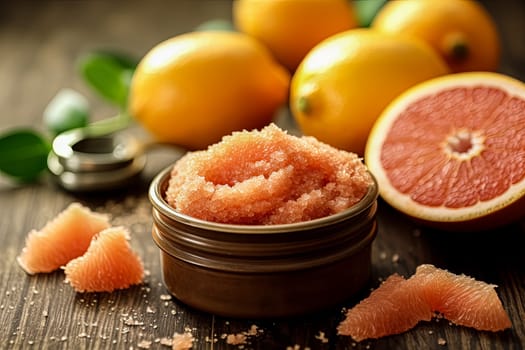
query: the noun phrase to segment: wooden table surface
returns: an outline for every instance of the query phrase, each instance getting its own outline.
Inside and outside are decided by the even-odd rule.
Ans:
[[[497,291],[513,323],[513,329],[497,333],[479,332],[442,321],[421,322],[416,328],[403,334],[355,344],[351,339],[336,335],[336,327],[343,317],[342,309],[353,305],[359,300],[350,300],[343,305],[323,313],[290,319],[260,320],[239,320],[212,315],[190,309],[176,300],[170,299],[161,279],[158,250],[151,238],[151,209],[146,193],[150,179],[161,167],[174,161],[180,154],[165,150],[152,156],[141,181],[133,188],[115,192],[79,194],[64,191],[46,179],[36,184],[18,185],[2,177],[0,182],[0,349],[36,348],[69,349],[167,349],[162,340],[189,330],[194,335],[194,349],[444,349],[522,349],[525,344],[525,328],[522,321],[525,317],[525,220],[489,233],[461,234],[437,232],[413,225],[380,200],[379,217],[379,234],[373,246],[373,275],[369,287],[376,287],[381,279],[395,272],[410,276],[419,264],[428,263],[498,285]],[[181,1],[108,1],[17,1],[0,3],[0,132],[19,126],[30,126],[41,129],[42,110],[59,89],[69,87],[84,93],[91,103],[96,118],[105,118],[116,112],[85,86],[75,69],[75,59],[88,50],[104,48],[119,49],[139,57],[161,40],[192,29],[205,20],[221,17],[230,18],[230,2],[217,0]],[[113,223],[125,225],[131,229],[133,246],[141,256],[149,273],[143,285],[112,293],[77,294],[65,283],[63,271],[28,277],[15,261],[23,246],[26,234],[33,228],[38,228],[73,201],[78,201],[95,210],[110,212],[114,218]],[[525,80],[525,3],[518,1],[487,1],[486,5],[498,22],[503,42],[503,58],[500,71]],[[248,336],[246,344],[228,345],[225,336],[230,334],[249,333],[253,325],[258,326],[256,334]]]

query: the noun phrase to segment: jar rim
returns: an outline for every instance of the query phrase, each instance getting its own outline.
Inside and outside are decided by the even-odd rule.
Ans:
[[[338,213],[311,220],[301,222],[285,224],[263,225],[254,225],[228,224],[209,221],[193,217],[179,212],[167,203],[165,196],[173,164],[159,172],[151,182],[148,195],[151,203],[156,210],[171,219],[197,228],[237,234],[266,234],[302,231],[306,229],[313,229],[337,223],[364,212],[374,204],[378,197],[378,186],[377,181],[372,173],[368,172],[372,179],[373,183],[369,187],[367,192],[361,200],[349,208]]]

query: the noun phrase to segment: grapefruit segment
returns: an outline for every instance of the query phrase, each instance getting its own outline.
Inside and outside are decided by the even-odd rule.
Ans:
[[[522,217],[525,212],[521,209],[525,203],[525,87],[522,82],[498,73],[480,72],[470,72],[439,77],[417,85],[396,98],[384,111],[374,125],[367,141],[365,161],[369,169],[377,178],[381,195],[385,201],[400,211],[424,223],[440,228],[452,230],[469,230],[488,229],[507,224]]]
[[[78,203],[72,203],[64,210],[53,219],[46,224],[41,230],[32,230],[28,235],[23,249],[17,260],[20,265],[28,274],[45,273],[51,272],[58,269],[73,259],[85,253],[94,235],[104,229],[110,226],[108,216],[90,211],[90,209]]]
[[[415,274],[411,279],[413,283],[419,287],[424,299],[433,311],[438,312],[445,318],[455,324],[474,328],[478,330],[493,331],[499,331],[511,327],[511,322],[495,290],[495,285],[486,283],[465,275],[457,275],[443,269],[439,269],[432,265],[425,264],[418,267]]]
[[[362,301],[347,312],[345,321],[341,322],[337,329],[339,334],[346,335],[350,335],[355,341],[361,341],[370,338],[378,338],[389,335],[402,333],[414,327],[421,320],[431,320],[433,315],[427,303],[418,292],[407,287],[407,280],[400,275],[394,274],[382,283],[379,288],[373,291],[370,296]]]
[[[429,264],[418,266],[415,274],[407,280],[396,274],[392,275],[366,298],[346,313],[346,317],[339,325],[337,329],[339,334],[350,336],[357,341],[401,333],[412,328],[420,321],[429,321],[433,315],[439,315],[458,325],[466,326],[485,331],[499,331],[512,327],[511,322],[495,290],[495,286],[464,275],[457,275]]]
[[[70,284],[77,292],[110,292],[119,289],[125,289],[132,285],[142,283],[144,276],[144,270],[141,258],[133,251],[129,241],[130,236],[127,230],[122,227],[113,227],[104,230],[97,234],[93,239],[88,249],[84,255],[70,261],[64,268],[66,278],[65,281]]]

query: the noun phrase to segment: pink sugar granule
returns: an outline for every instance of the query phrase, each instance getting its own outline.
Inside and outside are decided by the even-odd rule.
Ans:
[[[235,132],[231,135],[223,137],[222,141],[211,146],[206,150],[187,153],[174,164],[166,195],[167,202],[179,212],[197,218],[209,221],[232,224],[279,224],[299,222],[319,218],[340,212],[352,206],[361,200],[372,183],[371,177],[362,161],[356,154],[336,149],[311,137],[297,137],[289,134],[272,124],[261,130]]]

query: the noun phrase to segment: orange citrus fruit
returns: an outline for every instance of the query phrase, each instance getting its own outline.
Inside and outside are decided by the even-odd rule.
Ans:
[[[448,69],[443,60],[424,42],[408,37],[381,33],[368,29],[353,29],[335,35],[325,40],[312,49],[299,66],[292,79],[290,97],[290,105],[291,111],[301,131],[335,147],[363,155],[368,134],[375,120],[391,100],[408,88],[422,81],[447,73]]]
[[[525,203],[525,84],[502,74],[487,72],[464,72],[429,80],[410,89],[394,100],[375,123],[366,145],[365,162],[378,181],[380,193],[385,200],[400,211],[431,226],[451,230],[471,230],[488,229],[509,223],[523,216]]]
[[[235,0],[233,4],[233,17],[235,26],[241,31],[255,37],[267,46],[279,61],[291,71],[294,71],[309,50],[322,40],[336,33],[350,29],[358,26],[357,20],[353,6],[348,0]]]
[[[466,0],[406,0],[404,1],[390,1],[379,11],[372,24],[372,28],[383,32],[412,35],[426,41],[446,60],[453,72],[470,71],[495,71],[498,67],[500,55],[500,40],[496,26],[490,15],[478,1]]]
[[[348,335],[357,341],[401,333],[415,327],[419,321],[429,321],[437,313],[454,324],[487,331],[499,331],[510,328],[512,324],[495,290],[495,286],[462,274],[458,275],[428,264],[418,266],[415,274],[408,279],[396,274],[390,276],[365,299],[348,311],[345,318],[338,326],[338,333],[342,335]]]
[[[144,270],[141,258],[133,251],[129,241],[129,232],[122,227],[111,227],[100,232],[94,237],[84,255],[72,260],[65,266],[64,271],[66,277],[65,281],[70,284],[78,292],[111,292],[118,289],[124,289],[136,284],[140,284],[143,280],[144,276]]]
[[[131,115],[141,124],[159,141],[173,143],[192,149],[201,149],[220,140],[223,136],[237,130],[260,128],[270,123],[277,109],[286,102],[290,76],[286,69],[275,62],[268,49],[255,39],[242,33],[223,31],[201,31],[183,34],[164,41],[152,48],[140,62],[133,76],[130,89],[129,107]]]

